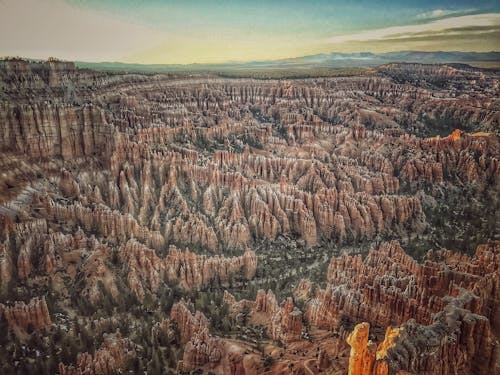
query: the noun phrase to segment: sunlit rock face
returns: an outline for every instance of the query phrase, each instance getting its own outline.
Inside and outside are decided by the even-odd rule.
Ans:
[[[88,330],[99,336],[93,346],[64,357],[59,354],[50,371],[65,374],[111,374],[147,366],[145,345],[164,345],[154,355],[168,347],[179,371],[211,370],[217,374],[305,373],[354,374],[419,374],[494,373],[499,294],[499,245],[482,234],[467,233],[479,246],[473,256],[442,249],[429,252],[425,257],[409,255],[404,243],[435,237],[431,208],[453,205],[445,200],[451,190],[456,196],[475,188],[480,194],[453,207],[456,216],[474,215],[478,198],[494,196],[500,184],[498,80],[493,73],[439,65],[389,64],[357,76],[288,80],[229,79],[198,74],[191,77],[95,72],[64,62],[32,63],[11,59],[0,64],[0,323],[22,343],[36,344],[38,334],[69,337],[77,343],[86,336],[76,330]],[[332,248],[350,250],[318,255],[306,275],[282,261],[279,276],[272,288],[264,276],[271,252],[289,244],[299,244],[305,258]],[[201,300],[198,293],[221,292],[231,334],[220,335],[208,310],[194,309],[186,299]],[[275,288],[296,270],[297,278],[286,295]],[[478,218],[494,234],[496,222]],[[119,324],[122,318],[138,331],[137,335]],[[240,297],[247,285],[254,295]],[[324,265],[321,278],[311,276]],[[499,204],[492,197],[487,210]],[[159,330],[169,339],[158,339]]]
[[[349,360],[349,375],[370,375],[374,374],[381,375],[388,375],[389,369],[386,358],[388,350],[395,346],[394,340],[399,336],[401,328],[393,329],[388,326],[384,340],[378,346],[368,339],[370,325],[367,323],[359,323],[348,336],[347,341],[351,348]],[[404,374],[404,372],[398,372],[398,374]]]

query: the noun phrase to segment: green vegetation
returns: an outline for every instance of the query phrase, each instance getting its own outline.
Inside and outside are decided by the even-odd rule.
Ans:
[[[441,189],[434,188],[435,202],[424,204],[423,208],[427,218],[428,226],[423,235],[412,239],[404,245],[406,250],[417,259],[421,259],[428,250],[442,247],[455,251],[460,251],[467,254],[473,255],[478,244],[486,243],[489,239],[500,240],[500,200],[497,189],[491,187],[481,190],[474,185],[459,187],[447,186]]]
[[[272,69],[268,68],[258,69],[249,69],[218,71],[214,71],[217,76],[228,78],[239,78],[266,79],[296,79],[319,78],[333,77],[350,76],[357,76],[370,74],[372,70],[367,68],[323,68],[276,68]]]
[[[373,71],[371,68],[351,67],[337,67],[295,66],[291,67],[281,66],[272,66],[253,67],[251,64],[247,66],[243,66],[239,64],[223,64],[181,65],[154,65],[130,64],[111,62],[98,63],[76,62],[77,67],[87,69],[110,72],[121,73],[162,74],[166,74],[173,77],[204,77],[215,76],[227,78],[277,79],[297,79],[329,77],[350,76],[356,76],[369,74]]]

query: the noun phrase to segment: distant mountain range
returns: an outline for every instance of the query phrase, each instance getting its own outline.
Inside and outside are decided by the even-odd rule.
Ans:
[[[148,65],[111,62],[94,63],[84,62],[77,62],[78,67],[109,70],[146,71],[193,71],[242,70],[287,69],[307,69],[330,68],[361,67],[371,67],[394,62],[435,63],[469,63],[473,64],[478,62],[491,63],[500,63],[500,52],[443,52],[402,51],[379,54],[369,52],[355,53],[329,53],[277,60],[246,62],[231,62],[219,64],[164,65],[158,64]]]

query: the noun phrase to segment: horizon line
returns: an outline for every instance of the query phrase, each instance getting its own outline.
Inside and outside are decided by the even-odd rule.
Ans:
[[[452,53],[475,54],[489,54],[500,53],[500,50],[480,51],[474,51],[456,50],[450,51],[438,50],[434,51],[412,50],[402,50],[379,53],[364,50],[366,51],[352,52],[342,52],[334,51],[322,53],[273,59],[261,60],[247,60],[243,61],[237,60],[230,60],[222,62],[202,63],[152,63],[138,62],[112,61],[108,60],[100,61],[94,60],[62,59],[55,56],[50,56],[46,58],[35,58],[24,56],[0,56],[0,61],[13,60],[17,59],[22,60],[41,62],[48,62],[52,60],[54,61],[93,64],[113,64],[132,65],[155,66],[207,66],[214,65],[237,64],[268,63],[305,58],[320,56],[334,55],[335,54],[349,56],[349,55],[368,54],[375,56],[381,56],[399,53],[423,53],[427,54],[438,53]],[[498,60],[490,60],[493,62]]]

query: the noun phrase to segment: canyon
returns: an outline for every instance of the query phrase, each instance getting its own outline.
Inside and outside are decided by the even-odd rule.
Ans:
[[[7,334],[0,340],[1,373],[12,374],[30,372],[67,375],[131,373],[280,374],[492,374],[498,371],[498,320],[500,292],[500,204],[499,81],[496,72],[454,65],[386,64],[358,75],[290,80],[225,78],[212,74],[150,74],[100,71],[78,68],[72,62],[5,59],[0,61],[0,324]]]

